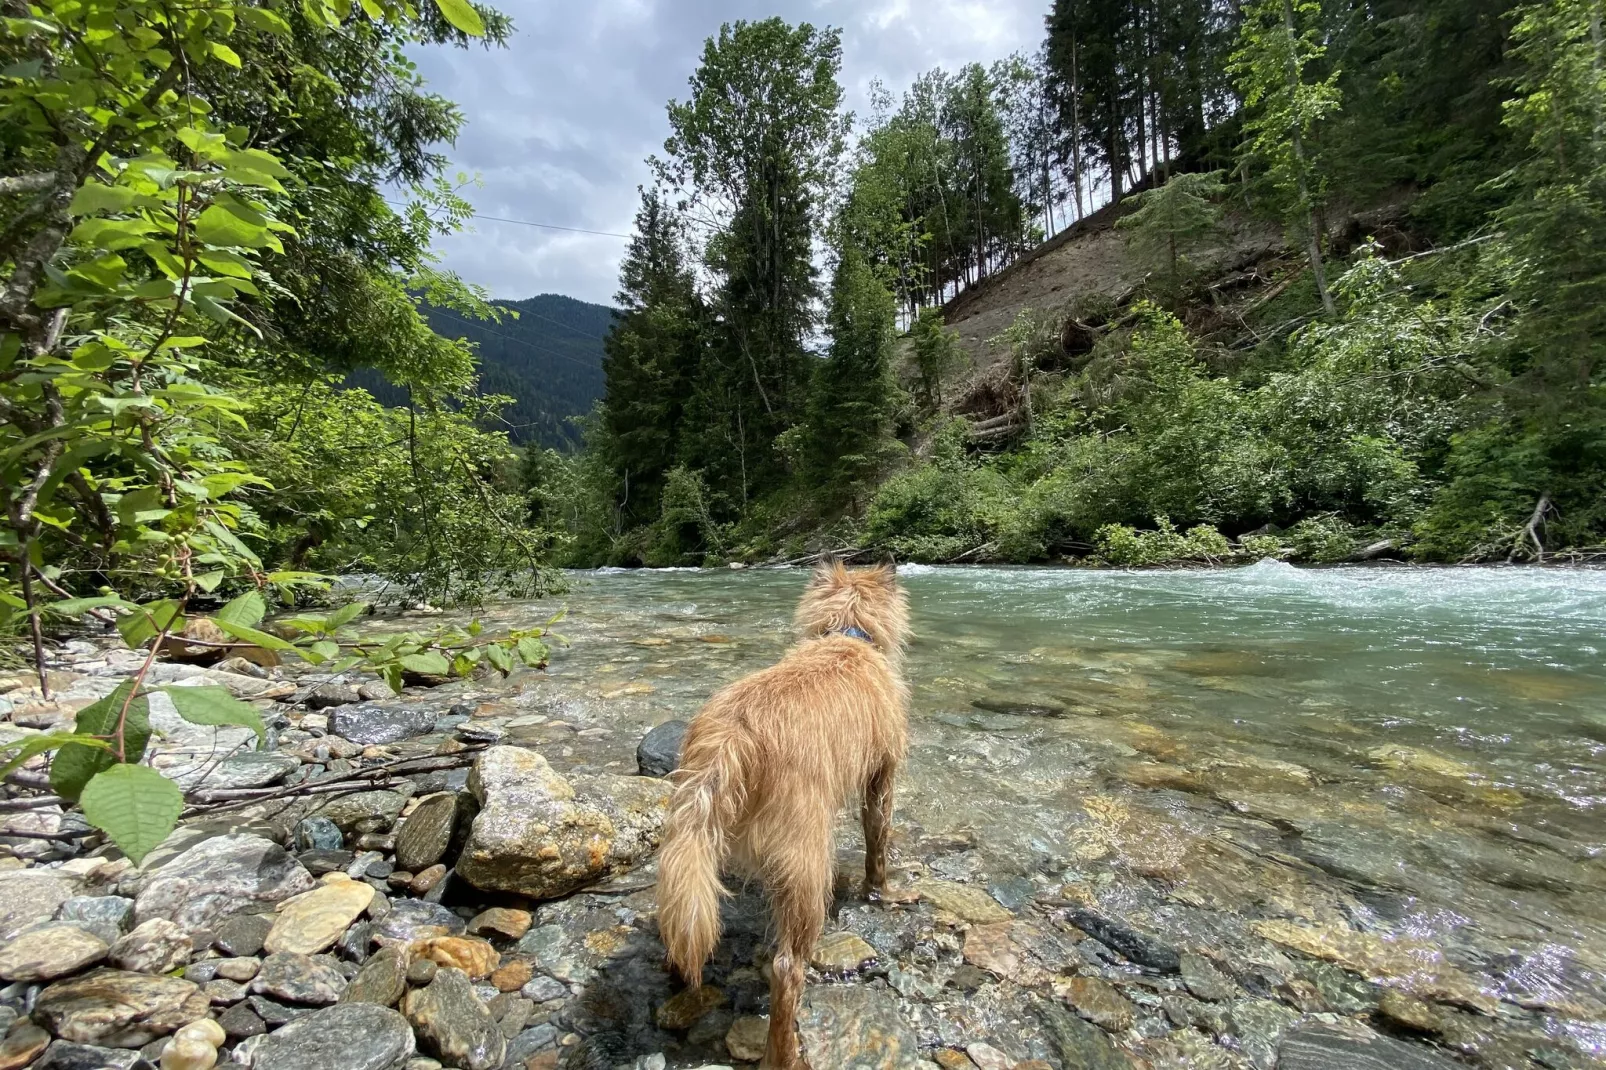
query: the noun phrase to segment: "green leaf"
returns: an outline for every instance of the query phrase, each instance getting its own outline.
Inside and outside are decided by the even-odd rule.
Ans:
[[[229,46],[221,42],[213,41],[210,45],[211,54],[228,65],[237,69],[242,66],[241,57]]]
[[[400,664],[404,670],[424,675],[445,676],[450,674],[450,665],[443,655],[433,650],[404,656],[400,660]]]
[[[354,602],[340,608],[327,617],[327,626],[330,631],[337,630],[354,620],[369,608],[368,603]]]
[[[124,607],[130,604],[117,595],[68,599],[41,607],[46,613],[69,617],[75,617],[94,609],[117,607]]]
[[[99,773],[84,787],[79,801],[89,822],[107,833],[128,858],[137,865],[172,832],[183,809],[183,796],[177,785],[148,766],[121,764]]]
[[[117,763],[111,749],[88,744],[68,743],[59,750],[51,763],[50,778],[52,789],[59,795],[76,800],[92,777]],[[120,712],[133,690],[133,681],[126,681],[109,696],[78,712],[73,734],[109,738],[115,733]],[[143,754],[151,734],[148,701],[143,695],[129,703],[124,735],[125,759],[136,763]]]
[[[51,733],[34,735],[0,746],[0,753],[19,748],[0,768],[0,778],[7,776],[35,756],[70,744],[93,748],[109,749],[109,744],[94,737],[72,733]]]
[[[125,642],[131,648],[138,648],[154,638],[163,631],[177,631],[183,629],[184,621],[178,604],[175,600],[164,599],[139,606],[131,613],[119,618],[117,627]]]
[[[435,0],[442,14],[453,26],[467,35],[476,37],[485,35],[485,26],[480,15],[467,0]]]
[[[308,649],[309,653],[316,655],[322,661],[327,661],[333,658],[338,657],[341,649],[338,643],[328,640],[323,640],[311,644]]]
[[[212,726],[234,725],[251,729],[261,740],[266,738],[266,732],[258,711],[248,704],[236,698],[225,687],[209,686],[184,687],[176,686],[162,689],[172,701],[179,715],[192,724]]]
[[[496,670],[504,675],[508,674],[513,666],[512,654],[506,644],[495,643],[485,647],[485,658]]]
[[[218,617],[213,620],[222,630],[233,638],[260,646],[267,650],[297,652],[297,648],[291,643],[276,636],[222,617]]]
[[[126,211],[138,197],[134,190],[121,186],[113,186],[91,180],[77,190],[69,207],[69,214],[76,216],[104,212]]]
[[[214,618],[216,622],[226,621],[254,629],[266,616],[266,602],[258,591],[250,591],[234,599],[217,612]]]
[[[239,6],[234,9],[238,17],[251,29],[289,36],[292,28],[283,17],[272,11],[262,8],[246,6]]]
[[[521,660],[528,666],[534,668],[544,667],[548,659],[549,649],[546,644],[532,637],[525,637],[517,641],[517,652]]]

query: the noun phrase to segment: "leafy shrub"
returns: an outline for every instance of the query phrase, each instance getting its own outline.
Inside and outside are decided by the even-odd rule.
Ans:
[[[1354,527],[1336,515],[1329,514],[1303,519],[1290,530],[1290,542],[1297,557],[1301,560],[1318,563],[1335,563],[1349,559],[1354,554],[1357,540]]]
[[[1285,552],[1282,540],[1272,535],[1249,535],[1241,538],[1240,542],[1241,554],[1259,560],[1279,557]]]
[[[1220,559],[1231,555],[1231,544],[1216,528],[1206,525],[1197,525],[1184,533],[1177,530],[1168,517],[1160,516],[1155,519],[1156,531],[1140,531],[1123,524],[1109,524],[1102,527],[1094,534],[1099,557],[1111,564],[1127,567],[1149,566],[1176,562]]]

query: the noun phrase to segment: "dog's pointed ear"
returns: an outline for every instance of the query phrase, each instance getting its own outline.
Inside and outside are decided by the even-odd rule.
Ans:
[[[894,586],[896,582],[896,566],[889,562],[882,562],[873,566],[866,571],[869,578],[883,586],[888,587]]]
[[[829,586],[845,577],[845,571],[840,560],[831,555],[820,560],[816,566],[810,581],[812,586],[823,588]]]

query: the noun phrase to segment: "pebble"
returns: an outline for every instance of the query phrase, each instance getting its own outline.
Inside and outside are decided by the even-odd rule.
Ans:
[[[68,900],[80,896],[83,889],[83,882],[77,878],[42,869],[13,869],[0,872],[0,940],[10,939],[26,926],[52,918]]]
[[[415,1051],[415,1040],[406,1020],[393,1009],[365,1003],[343,1003],[307,1014],[265,1037],[255,1049],[251,1065],[254,1070],[308,1070],[325,1067],[335,1070],[392,1070],[405,1064]]]
[[[399,868],[417,873],[445,859],[461,821],[470,820],[473,799],[465,793],[450,792],[431,795],[422,800],[401,827],[395,838],[396,863]]]
[[[108,952],[108,944],[92,932],[72,924],[55,924],[23,934],[0,946],[0,979],[7,981],[47,981],[74,973],[105,958]]]
[[[810,964],[823,972],[840,974],[855,971],[877,958],[875,949],[854,933],[840,930],[822,935],[810,953]]]
[[[240,1003],[229,1008],[221,1014],[218,1020],[228,1037],[236,1039],[262,1035],[267,1032],[267,1027],[262,1018],[246,1003]]]
[[[273,925],[273,919],[267,916],[250,914],[236,914],[226,919],[218,926],[213,945],[231,956],[249,957],[258,955],[263,949],[264,942]]]
[[[487,941],[466,937],[438,937],[417,942],[412,947],[413,954],[419,958],[432,960],[442,967],[449,967],[461,970],[473,980],[479,980],[488,976],[497,968],[500,960],[499,953]]]
[[[329,714],[329,730],[334,734],[352,742],[362,744],[385,744],[397,742],[432,731],[439,715],[435,710],[416,706],[391,706],[363,703],[338,706]]]
[[[519,992],[533,977],[533,967],[527,960],[513,960],[493,971],[488,979],[500,992]]]
[[[334,872],[344,872],[354,863],[355,855],[351,851],[340,849],[312,849],[299,852],[297,858],[315,878]]]
[[[966,1054],[979,1070],[1010,1070],[1015,1065],[1013,1060],[1003,1052],[989,1044],[982,1042],[968,1044]]]
[[[330,883],[283,903],[263,946],[268,953],[289,952],[310,955],[319,953],[334,945],[347,928],[367,909],[376,892],[367,884],[347,880]]]
[[[109,945],[133,925],[135,900],[119,896],[76,896],[65,901],[55,915],[58,920],[79,925],[92,931]]]
[[[518,940],[528,931],[532,923],[532,915],[528,911],[506,908],[490,908],[477,915],[468,923],[467,932],[471,935],[487,937],[500,937],[510,940]]]
[[[327,956],[313,956],[292,952],[277,952],[266,957],[250,985],[251,992],[299,1004],[323,1005],[335,1002],[347,986],[347,981],[334,960]]]
[[[1189,992],[1200,999],[1212,1002],[1220,1002],[1231,998],[1237,989],[1229,978],[1208,959],[1196,954],[1185,952],[1180,955],[1179,964],[1182,979]]]
[[[552,977],[537,974],[519,990],[522,996],[538,1004],[566,998],[569,994],[567,986]]]
[[[421,871],[414,876],[409,885],[409,889],[414,895],[421,896],[427,895],[447,876],[447,867],[443,864],[437,863]]]
[[[236,957],[212,960],[213,969],[218,977],[241,983],[249,981],[257,975],[261,965],[258,959],[250,957]]]
[[[243,1001],[249,996],[249,990],[244,984],[226,979],[218,978],[203,983],[202,987],[210,1002],[215,1005],[232,1005]]]
[[[11,1028],[0,1046],[0,1070],[19,1070],[33,1062],[52,1042],[48,1032],[29,1022],[24,1022]]]
[[[406,974],[406,979],[409,984],[416,986],[423,986],[431,983],[440,966],[432,960],[420,958],[412,961],[408,966]]]
[[[381,949],[367,960],[352,979],[340,997],[341,1002],[361,1002],[393,1007],[405,994],[409,963],[407,951],[402,947],[394,945]]]
[[[466,929],[465,921],[446,907],[414,899],[399,899],[393,903],[392,910],[378,923],[373,938],[380,943],[408,943],[432,937],[462,934]]]
[[[690,722],[682,720],[672,720],[658,725],[649,731],[638,744],[637,752],[638,772],[643,776],[665,778],[679,766],[681,747]]]
[[[416,1031],[424,1048],[447,1064],[467,1070],[497,1070],[504,1061],[507,1042],[487,1009],[474,992],[468,976],[461,970],[442,967],[427,987],[410,991],[403,1001],[403,1012]]]
[[[33,1070],[133,1070],[150,1065],[142,1062],[139,1052],[74,1043],[57,1039],[33,1066]]]
[[[767,1017],[746,1016],[735,1019],[725,1037],[726,1047],[732,1058],[743,1061],[756,1062],[762,1059],[766,1048],[769,1022]]]
[[[1109,1032],[1120,1033],[1131,1027],[1135,1016],[1135,1007],[1111,985],[1095,977],[1077,976],[1054,985],[1055,994],[1064,999],[1083,1017]]]
[[[192,945],[190,934],[181,926],[164,918],[152,918],[143,922],[111,946],[107,956],[111,965],[119,969],[142,973],[157,974],[170,973],[187,963],[191,955]]]

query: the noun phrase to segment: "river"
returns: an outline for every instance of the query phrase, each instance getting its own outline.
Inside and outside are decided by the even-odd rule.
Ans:
[[[1292,961],[1326,963],[1441,1006],[1462,1032],[1443,1041],[1492,1065],[1507,1065],[1493,1053],[1550,1050],[1590,1065],[1606,1057],[1606,572],[1531,569],[1297,568],[1266,561],[1240,570],[1143,572],[909,566],[902,569],[917,632],[906,667],[913,691],[911,756],[900,783],[894,860],[903,876],[977,882],[1005,901],[1087,902],[1179,945],[1212,948],[1265,971],[1268,994],[1299,1004]],[[517,701],[580,729],[572,737],[544,732],[537,717],[510,721],[512,733],[568,764],[628,767],[632,742],[653,723],[690,716],[717,686],[774,660],[789,642],[789,616],[807,572],[757,569],[578,572],[564,597],[492,610],[492,626],[535,622],[564,605],[569,643]]]

